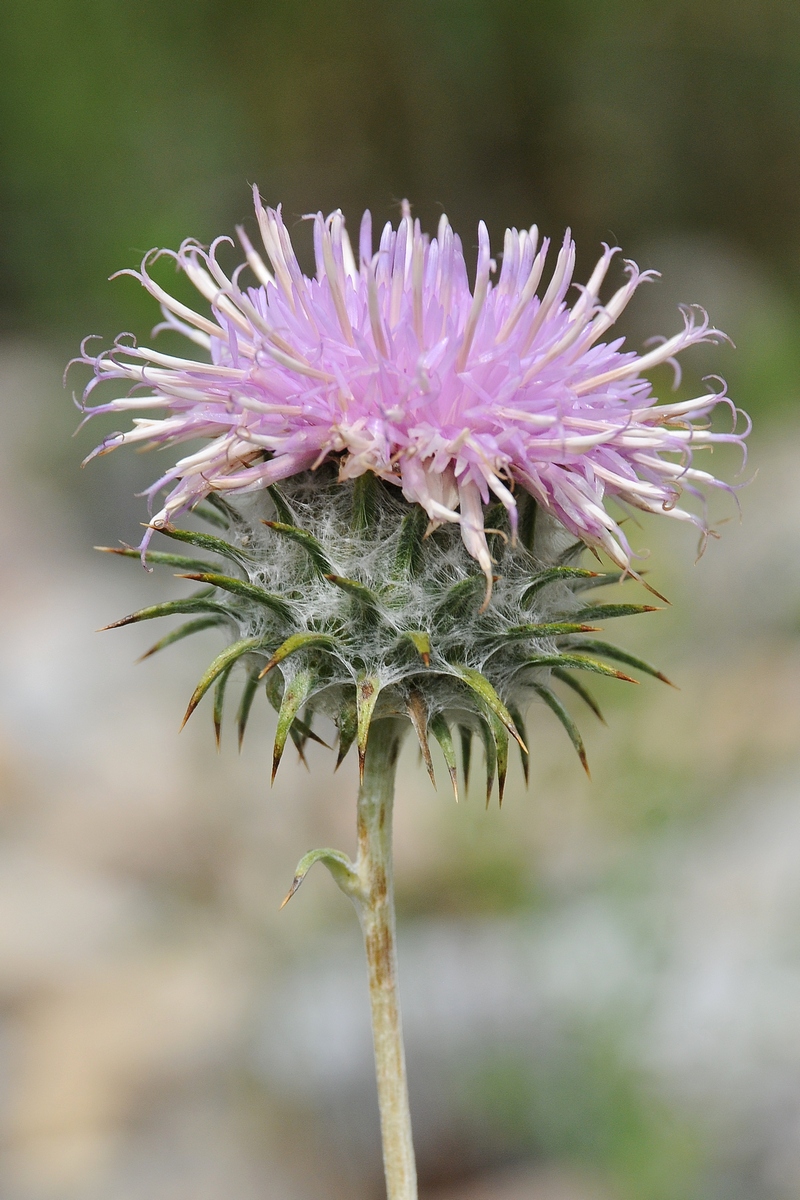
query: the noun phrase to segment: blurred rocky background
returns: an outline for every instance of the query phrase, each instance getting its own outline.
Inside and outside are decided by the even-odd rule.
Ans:
[[[277,913],[297,859],[314,844],[353,849],[354,763],[333,776],[330,756],[312,746],[309,773],[288,758],[269,791],[270,717],[262,697],[240,758],[229,733],[216,756],[206,709],[178,736],[181,712],[205,661],[188,642],[134,666],[156,635],[144,626],[100,635],[95,629],[182,584],[91,553],[91,545],[135,540],[146,510],[132,495],[154,476],[158,460],[114,454],[80,474],[77,463],[107,427],[81,431],[60,375],[82,334],[148,333],[157,316],[132,280],[104,281],[151,247],[229,231],[250,212],[249,183],[291,215],[341,206],[352,222],[366,205],[384,220],[406,195],[429,228],[443,206],[469,246],[480,215],[498,244],[505,224],[537,222],[551,236],[570,223],[579,240],[579,279],[606,239],[665,278],[642,289],[626,326],[633,343],[678,329],[677,302],[701,302],[738,345],[688,354],[682,390],[696,391],[704,374],[722,374],[757,423],[739,502],[716,496],[712,509],[720,535],[696,564],[692,534],[648,520],[631,540],[654,551],[650,581],[673,602],[666,611],[617,623],[620,640],[660,665],[681,691],[652,682],[600,687],[608,728],[582,714],[594,780],[587,782],[552,714],[536,708],[528,723],[535,757],[529,791],[515,772],[502,811],[484,808],[478,776],[457,809],[443,777],[434,793],[410,746],[401,767],[397,836],[401,974],[424,1200],[797,1200],[800,1181],[800,10],[789,0],[408,0],[39,0],[5,0],[0,13],[0,590],[0,1194],[15,1200],[377,1200],[382,1190],[361,939],[350,907],[321,870]],[[741,465],[734,456],[714,468],[731,478]]]

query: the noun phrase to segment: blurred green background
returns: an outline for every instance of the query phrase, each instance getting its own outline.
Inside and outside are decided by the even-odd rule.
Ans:
[[[332,781],[322,754],[309,777],[288,765],[267,797],[267,729],[237,761],[229,745],[214,759],[207,729],[174,730],[200,665],[188,649],[135,675],[129,661],[149,640],[127,630],[112,645],[90,631],[153,596],[164,583],[89,556],[92,540],[134,539],[145,509],[130,496],[156,473],[154,461],[114,455],[80,475],[76,464],[104,431],[98,426],[69,441],[76,417],[59,379],[84,334],[148,333],[158,314],[133,280],[106,281],[153,246],[210,239],[249,217],[251,183],[290,217],[341,206],[353,226],[365,206],[384,221],[407,196],[429,230],[444,208],[471,253],[480,217],[499,248],[504,226],[537,224],[553,238],[569,224],[578,238],[578,279],[587,276],[604,240],[665,277],[642,291],[624,325],[633,342],[678,329],[677,302],[701,302],[738,345],[686,355],[686,392],[717,372],[756,421],[740,526],[724,497],[712,510],[723,534],[695,568],[692,537],[649,521],[636,538],[653,549],[652,580],[674,607],[618,634],[665,669],[682,689],[602,690],[610,728],[587,728],[595,782],[585,781],[546,712],[533,714],[536,765],[529,795],[517,776],[502,814],[484,811],[477,791],[459,811],[429,786],[410,752],[401,788],[398,841],[404,995],[423,1194],[452,1200],[797,1200],[800,1178],[800,6],[787,0],[284,0],[4,0],[0,14],[0,370],[4,627],[0,727],[0,1086],[1,1185],[12,1200],[375,1200],[381,1188],[358,933],[325,879],[313,879],[279,920],[275,911],[297,858],[312,844],[351,844],[353,771]],[[731,478],[741,464],[722,454],[716,469]]]
[[[10,331],[109,332],[150,314],[124,287],[107,288],[104,278],[152,245],[173,245],[190,231],[206,241],[241,220],[249,204],[245,183],[257,181],[264,195],[294,214],[340,207],[352,217],[369,205],[383,218],[406,195],[429,227],[444,207],[467,241],[482,216],[496,240],[507,225],[537,222],[551,233],[572,226],[586,267],[603,239],[617,239],[629,253],[675,232],[711,237],[759,264],[796,301],[800,186],[800,13],[795,4],[773,0],[637,1],[365,3],[298,0],[280,4],[206,0],[44,0],[34,5],[7,0],[2,9],[2,322]]]

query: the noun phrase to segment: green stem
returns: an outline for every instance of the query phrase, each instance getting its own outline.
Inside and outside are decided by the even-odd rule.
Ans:
[[[392,856],[392,814],[397,760],[406,723],[393,719],[383,719],[372,723],[367,747],[364,774],[358,797],[358,857],[356,865],[360,886],[356,904],[364,936],[368,966],[373,1036],[387,1193],[388,1200],[418,1200],[397,978]]]

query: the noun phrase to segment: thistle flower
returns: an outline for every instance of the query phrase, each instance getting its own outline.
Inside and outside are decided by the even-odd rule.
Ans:
[[[479,224],[476,280],[471,292],[460,240],[443,216],[435,239],[427,240],[405,206],[398,230],[387,224],[374,254],[370,213],[362,217],[357,266],[341,213],[312,216],[317,277],[302,274],[280,211],[264,207],[255,190],[256,216],[271,270],[240,227],[245,262],[228,277],[218,262],[219,237],[207,251],[190,239],[177,251],[151,251],[132,275],[161,303],[165,327],[179,332],[206,351],[211,361],[175,357],[120,337],[112,349],[92,357],[84,344],[81,359],[96,372],[85,397],[100,383],[117,379],[134,385],[127,394],[89,409],[90,414],[167,408],[166,417],[136,416],[133,429],[109,435],[93,453],[102,454],[124,444],[175,445],[202,437],[204,446],[176,463],[149,489],[150,502],[164,488],[169,491],[143,540],[212,492],[249,493],[335,459],[342,481],[372,472],[424,507],[431,526],[458,523],[466,550],[481,566],[490,596],[493,572],[482,507],[494,496],[508,512],[512,540],[517,535],[519,490],[527,492],[586,545],[605,552],[623,571],[632,571],[633,553],[617,519],[606,510],[606,498],[706,527],[703,518],[678,506],[681,493],[724,484],[692,464],[692,451],[722,442],[742,443],[743,434],[711,432],[704,419],[725,396],[724,390],[669,404],[659,404],[644,373],[691,345],[723,338],[700,310],[684,309],[682,330],[640,355],[623,348],[623,339],[603,340],[641,283],[655,274],[626,261],[627,281],[603,304],[600,289],[617,250],[607,247],[572,307],[566,301],[574,271],[575,247],[567,231],[546,288],[542,283],[550,241],[539,242],[537,229],[506,231],[498,281],[486,226]],[[172,257],[211,308],[211,317],[197,312],[170,296],[149,273],[156,258]],[[258,286],[240,284],[242,270],[249,266]]]
[[[212,309],[208,317],[173,299],[151,276],[152,253],[133,274],[161,303],[166,325],[203,347],[206,361],[170,356],[121,337],[110,351],[79,359],[95,369],[85,397],[106,380],[131,383],[127,394],[87,410],[93,413],[168,409],[165,417],[137,416],[132,430],[107,437],[95,454],[129,443],[172,445],[200,438],[202,447],[175,464],[148,492],[168,491],[139,548],[114,548],[116,554],[177,568],[201,590],[133,613],[115,626],[181,613],[191,618],[159,640],[148,655],[204,629],[220,629],[227,640],[190,697],[187,718],[213,687],[213,720],[218,740],[228,681],[237,664],[246,670],[237,716],[240,744],[260,680],[277,714],[273,777],[290,737],[302,755],[319,711],[338,728],[338,765],[355,743],[360,766],[357,860],[329,848],[311,851],[297,866],[290,897],[314,862],[322,861],[359,911],[367,953],[388,1200],[417,1200],[396,978],[391,849],[394,774],[402,736],[412,725],[432,779],[431,739],[439,744],[453,787],[457,789],[457,741],[466,778],[475,733],[484,746],[488,802],[496,779],[502,802],[512,738],[518,745],[527,777],[529,753],[522,710],[538,696],[561,722],[586,766],[582,737],[554,687],[567,686],[600,717],[580,672],[634,681],[609,661],[665,679],[654,667],[595,635],[598,621],[653,610],[649,605],[593,601],[586,591],[632,575],[632,551],[606,499],[706,525],[701,517],[677,507],[681,492],[723,484],[691,463],[694,449],[741,441],[746,434],[712,432],[703,421],[725,392],[659,405],[643,373],[692,344],[721,338],[705,316],[686,309],[683,330],[641,356],[603,339],[646,274],[627,263],[627,282],[603,305],[598,294],[616,250],[607,248],[572,308],[565,303],[574,268],[574,245],[567,233],[543,296],[537,295],[549,247],[534,230],[507,232],[497,286],[486,227],[481,223],[475,287],[470,291],[460,242],[443,217],[436,238],[428,242],[406,208],[396,232],[387,224],[374,255],[369,214],[362,220],[357,267],[340,213],[313,217],[316,279],[302,275],[279,210],[264,209],[256,192],[256,214],[271,270],[239,229],[246,260],[228,279],[216,257],[221,238],[208,251],[188,240],[173,257]],[[173,519],[190,509],[225,530],[225,536],[176,528]],[[584,547],[605,551],[620,570],[594,573],[578,565]],[[188,550],[148,548],[156,529]],[[242,268],[249,267],[259,286],[240,286]]]

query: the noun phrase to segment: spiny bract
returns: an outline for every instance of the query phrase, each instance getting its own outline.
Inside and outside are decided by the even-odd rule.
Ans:
[[[501,800],[507,771],[510,737],[518,743],[526,776],[529,757],[521,711],[532,696],[542,698],[565,727],[585,766],[585,751],[577,727],[553,688],[555,682],[571,687],[600,716],[596,702],[578,678],[581,671],[629,679],[603,660],[609,659],[664,678],[650,665],[598,638],[597,620],[652,610],[648,605],[594,602],[588,590],[618,580],[619,573],[596,573],[576,565],[584,547],[527,495],[520,502],[519,538],[513,545],[505,510],[499,502],[485,514],[496,570],[493,603],[483,611],[484,579],[452,525],[429,531],[426,513],[371,474],[341,484],[331,463],[233,504],[215,495],[204,515],[227,530],[225,537],[166,526],[160,532],[192,549],[189,554],[148,549],[148,561],[178,568],[203,588],[189,597],[144,608],[108,628],[179,613],[192,618],[162,638],[147,654],[215,625],[234,638],[205,671],[189,703],[187,718],[212,686],[214,721],[218,739],[226,687],[237,663],[246,668],[237,717],[240,745],[259,681],[264,680],[268,698],[279,714],[274,748],[273,778],[289,736],[302,754],[316,711],[331,717],[338,729],[338,765],[355,741],[362,766],[371,720],[392,715],[408,716],[415,730],[431,777],[430,736],[440,745],[455,790],[457,786],[455,742],[460,740],[464,775],[468,774],[472,736],[477,732],[486,752],[487,800],[496,776]],[[139,550],[125,548],[111,551],[138,559]]]

